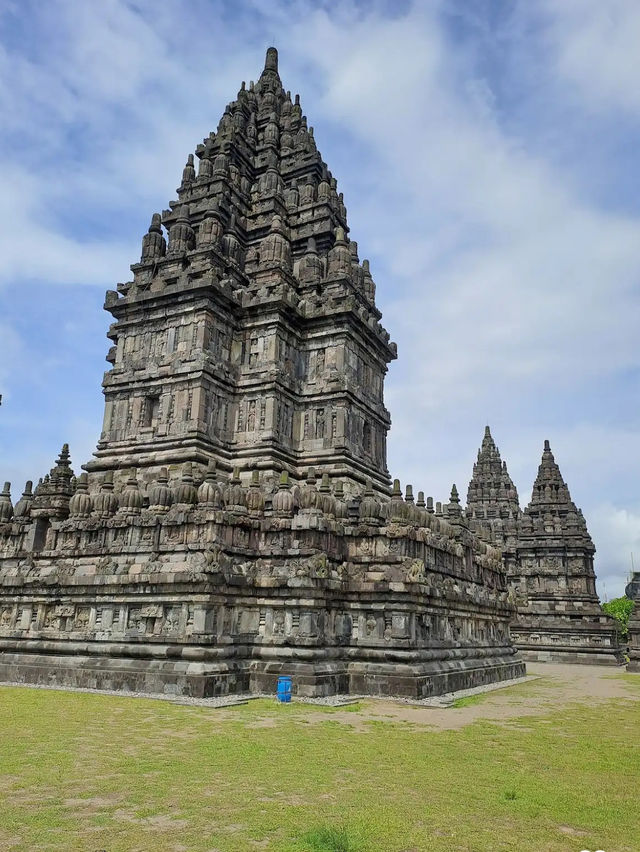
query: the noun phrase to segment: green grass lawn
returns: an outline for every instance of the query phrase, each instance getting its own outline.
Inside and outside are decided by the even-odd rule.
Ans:
[[[514,850],[636,852],[640,847],[640,824],[637,817],[637,786],[640,775],[640,701],[640,678],[625,677],[629,700],[617,699],[591,706],[588,700],[544,715],[497,722],[477,721],[458,730],[437,730],[425,725],[366,719],[367,702],[337,711],[297,704],[279,706],[265,699],[222,711],[141,699],[0,687],[0,849],[78,852],[203,852],[262,849],[290,852],[413,852],[417,850]],[[522,704],[541,687],[533,682],[515,688]]]

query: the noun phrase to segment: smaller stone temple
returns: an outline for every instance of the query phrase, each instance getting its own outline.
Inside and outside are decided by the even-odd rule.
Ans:
[[[635,605],[629,620],[629,630],[628,653],[629,661],[627,667],[628,671],[634,673],[640,673],[640,572],[634,572],[630,581],[625,590],[626,596],[635,601]]]
[[[545,441],[543,454],[529,505],[522,511],[519,504],[518,493],[487,426],[468,490],[467,515],[471,529],[484,540],[500,548],[508,583],[516,596],[517,612],[511,626],[512,639],[525,660],[617,665],[621,662],[615,621],[601,610],[595,586],[594,560],[595,548],[582,513],[575,505],[550,448],[549,441]]]

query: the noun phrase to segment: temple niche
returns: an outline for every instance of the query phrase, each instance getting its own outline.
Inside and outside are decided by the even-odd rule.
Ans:
[[[275,49],[270,48],[258,83],[242,86],[217,126],[187,158],[176,199],[161,214],[154,213],[131,279],[106,293],[105,308],[112,316],[102,432],[94,456],[75,473],[66,444],[52,469],[15,503],[8,482],[0,497],[0,679],[199,696],[274,690],[278,675],[288,674],[299,694],[326,695],[338,692],[423,697],[523,676],[525,668],[508,634],[515,610],[498,549],[475,536],[454,487],[445,505],[390,479],[385,448],[391,419],[384,403],[384,379],[397,350],[381,323],[371,269],[350,235],[344,198],[318,150],[299,98],[282,89]]]
[[[486,541],[500,548],[509,585],[517,600],[517,611],[511,626],[512,639],[525,660],[617,665],[622,662],[615,621],[601,610],[595,586],[594,558],[595,550],[582,513],[574,504],[547,441],[544,450],[529,505],[521,511],[517,491],[487,426],[469,486],[466,513],[471,529]]]

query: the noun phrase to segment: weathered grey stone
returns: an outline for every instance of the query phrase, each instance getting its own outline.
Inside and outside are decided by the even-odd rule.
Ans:
[[[446,511],[389,485],[385,444],[390,421],[383,400],[384,376],[397,351],[380,323],[371,271],[349,239],[344,202],[307,126],[298,97],[292,102],[277,76],[277,53],[271,48],[260,80],[228,106],[217,128],[196,150],[200,168],[188,157],[176,202],[152,220],[131,280],[106,295],[105,308],[113,315],[103,430],[95,456],[75,480],[66,444],[53,470],[13,509],[8,487],[0,498],[0,679],[203,696],[274,689],[279,674],[290,674],[300,695],[327,695],[337,691],[422,697],[522,675],[525,669],[510,640],[508,626],[513,613],[499,551],[475,538],[460,507],[455,485]]]
[[[629,642],[628,651],[629,661],[627,667],[628,671],[634,673],[640,673],[640,572],[634,572],[630,581],[626,588],[625,592],[626,596],[635,601],[635,605],[629,620]]]
[[[596,592],[593,560],[595,549],[581,511],[574,504],[547,441],[529,505],[521,512],[517,491],[487,426],[468,491],[467,516],[471,528],[487,542],[500,548],[509,585],[516,599],[517,611],[511,626],[512,638],[525,660],[617,665],[622,662],[615,621],[601,610]]]

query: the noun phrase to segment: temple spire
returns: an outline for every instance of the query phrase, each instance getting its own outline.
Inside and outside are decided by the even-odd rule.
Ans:
[[[272,46],[268,48],[266,52],[265,63],[263,73],[272,72],[278,75],[278,52],[276,48]]]
[[[249,470],[257,466],[268,476],[279,474],[283,458],[294,481],[317,458],[318,440],[326,443],[320,473],[343,453],[345,399],[337,402],[335,393],[347,393],[348,374],[335,370],[328,359],[334,327],[344,328],[367,368],[358,387],[359,411],[367,411],[367,430],[349,432],[348,451],[381,491],[389,488],[385,457],[389,418],[381,395],[386,365],[397,353],[380,321],[370,269],[359,263],[356,242],[350,239],[345,207],[336,183],[318,150],[297,96],[293,104],[279,77],[277,49],[269,46],[257,85],[241,86],[236,100],[227,105],[215,132],[207,134],[186,159],[177,196],[160,215],[154,215],[143,241],[141,263],[133,264],[134,279],[109,295],[109,309],[117,321],[109,333],[119,344],[109,349],[110,364],[127,375],[124,386],[105,379],[105,394],[110,411],[95,459],[86,470],[103,472],[118,465],[125,446],[141,472],[141,484],[157,480],[161,470],[155,444],[169,445],[171,456],[161,459],[163,467],[197,459],[203,445],[226,471],[232,455]],[[165,341],[162,358],[188,363],[185,376],[187,392],[164,392],[157,379],[158,350],[145,357],[150,317],[143,305],[164,293],[172,309],[159,317],[158,338]],[[302,361],[315,365],[301,383],[310,382],[310,395],[300,387],[301,402],[291,399],[289,391],[279,387],[274,405],[265,402],[266,383],[283,358],[292,375]],[[212,325],[201,297],[233,299],[248,324],[240,368],[236,370],[234,319],[229,316]],[[273,343],[261,320],[277,294],[279,311],[292,312],[293,333],[278,332]],[[246,384],[243,375],[258,370],[260,387]],[[193,309],[197,313],[191,333],[182,318]],[[305,328],[311,318],[317,331],[311,339]],[[270,473],[263,464],[266,456],[275,467]],[[301,416],[302,431],[293,424]]]
[[[545,439],[543,452],[536,479],[533,487],[531,501],[528,508],[540,507],[555,508],[562,507],[572,511],[577,511],[572,501],[568,487],[565,482],[551,450],[549,441]]]
[[[509,516],[517,516],[520,510],[517,490],[508,472],[506,463],[502,461],[499,450],[495,443],[489,427],[487,424],[473,471],[473,475],[469,485],[467,500],[467,506],[472,512],[477,509],[483,510],[482,516],[487,509],[495,509],[497,514],[505,510]]]
[[[495,443],[487,424],[483,437],[468,490],[466,515],[473,530],[486,540],[503,548],[513,543],[517,521],[521,514],[517,490],[508,472],[506,463],[502,461],[499,450]]]

